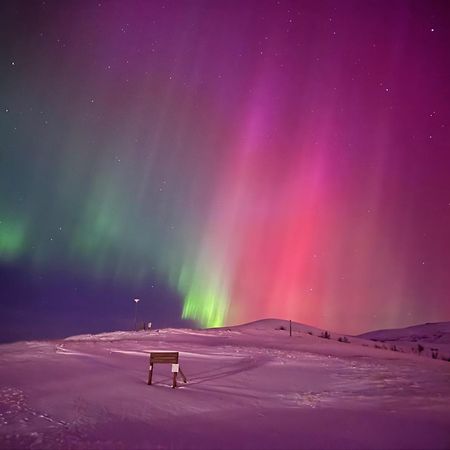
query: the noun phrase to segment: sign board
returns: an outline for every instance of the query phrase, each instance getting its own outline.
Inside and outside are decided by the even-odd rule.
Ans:
[[[153,367],[154,364],[171,364],[172,368],[173,378],[173,383],[172,387],[174,388],[177,386],[176,381],[179,372],[185,384],[187,380],[182,371],[179,364],[179,352],[150,352],[150,365],[149,370],[148,385],[152,385]]]
[[[178,363],[179,353],[177,352],[152,352],[150,355],[150,363],[161,363],[172,364],[176,364]]]

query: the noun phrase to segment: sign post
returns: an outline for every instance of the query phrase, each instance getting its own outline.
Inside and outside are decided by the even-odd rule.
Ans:
[[[179,372],[185,384],[187,380],[181,369],[178,361],[179,359],[179,352],[150,352],[150,365],[149,370],[148,385],[152,385],[153,366],[158,363],[161,364],[171,364],[172,366],[173,379],[172,388],[177,388],[177,377]]]

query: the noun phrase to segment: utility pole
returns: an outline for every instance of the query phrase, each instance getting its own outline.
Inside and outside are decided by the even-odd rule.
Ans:
[[[292,335],[292,322],[290,319],[289,324],[289,334],[291,338]]]
[[[140,300],[141,299],[136,298],[134,299],[135,305],[135,331],[137,331],[137,314],[138,304]]]

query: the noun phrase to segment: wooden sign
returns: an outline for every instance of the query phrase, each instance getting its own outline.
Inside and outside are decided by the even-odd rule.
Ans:
[[[179,353],[177,352],[154,352],[150,353],[150,363],[159,363],[176,364],[178,363]]]
[[[153,365],[156,364],[172,364],[173,382],[172,386],[174,389],[177,385],[176,383],[178,372],[182,377],[185,384],[188,381],[182,371],[178,362],[179,360],[179,352],[150,352],[150,365],[149,370],[148,385],[152,385]]]

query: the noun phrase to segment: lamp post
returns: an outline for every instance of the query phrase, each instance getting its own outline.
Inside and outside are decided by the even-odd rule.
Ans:
[[[135,305],[135,331],[137,331],[137,314],[138,302],[141,300],[137,298],[134,299]]]

